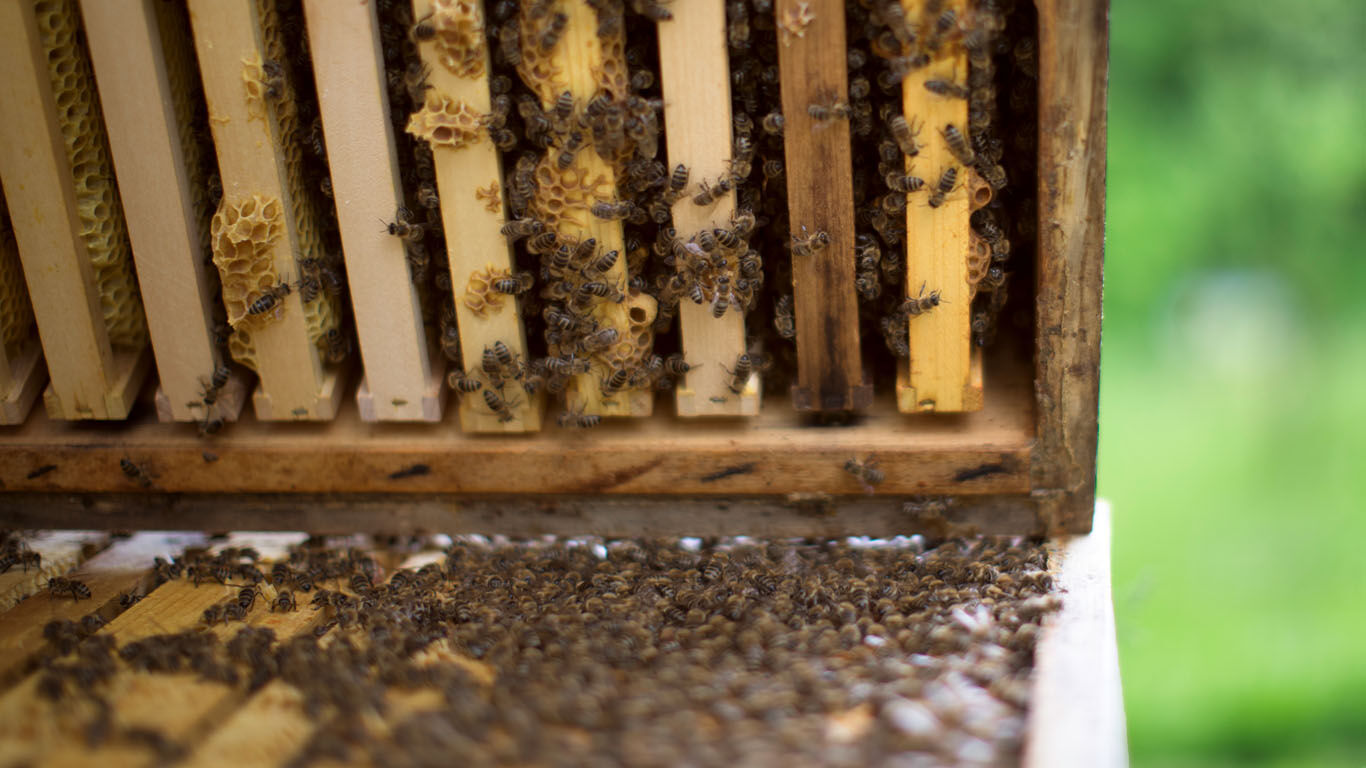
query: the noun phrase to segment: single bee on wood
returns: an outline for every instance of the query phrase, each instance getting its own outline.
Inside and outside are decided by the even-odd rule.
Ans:
[[[228,381],[231,375],[231,369],[225,365],[218,365],[212,373],[202,393],[201,398],[203,405],[207,407],[214,405],[221,391]]]
[[[747,353],[742,353],[738,357],[733,369],[722,368],[730,378],[727,384],[728,389],[735,394],[742,394],[754,368],[754,359]]]
[[[284,589],[278,592],[276,598],[272,601],[270,610],[273,612],[287,612],[298,610],[298,605],[293,594],[290,590]]]
[[[124,475],[144,488],[150,488],[152,485],[152,480],[146,471],[127,457],[120,459],[120,467]]]
[[[592,215],[598,218],[610,221],[625,219],[630,217],[635,206],[631,201],[627,200],[620,201],[596,201],[591,208]]]
[[[947,195],[953,191],[956,185],[957,179],[957,167],[951,166],[943,172],[927,202],[930,207],[936,208],[942,205]]]
[[[970,96],[970,91],[968,87],[948,79],[935,78],[933,79],[927,79],[924,83],[925,89],[938,95],[951,98],[966,99]]]
[[[55,597],[65,595],[75,600],[92,598],[91,591],[85,583],[78,580],[58,577],[49,578],[47,587],[50,595]]]
[[[864,484],[866,489],[871,491],[873,487],[882,483],[885,478],[884,474],[877,466],[876,460],[871,457],[861,461],[856,458],[849,459],[844,465],[845,471],[857,478]]]
[[[499,416],[499,421],[503,423],[513,421],[516,417],[512,410],[518,404],[510,404],[491,389],[483,389],[483,395],[486,406],[495,414]]]
[[[447,374],[447,382],[450,387],[463,394],[470,394],[480,390],[483,385],[479,379],[469,376],[462,370],[456,369]]]
[[[972,166],[976,159],[975,153],[964,136],[954,124],[950,123],[943,128],[941,133],[948,147],[956,159],[965,166]]]
[[[895,313],[903,318],[925,314],[941,304],[940,291],[932,291],[927,295],[925,291],[925,284],[922,284],[919,295],[905,299]]]
[[[395,220],[391,222],[385,222],[385,227],[388,234],[398,237],[410,243],[419,243],[424,237],[424,227],[420,224],[412,223],[412,213],[405,207],[401,206],[396,211]]]
[[[883,179],[890,189],[894,191],[908,194],[919,190],[923,188],[925,184],[924,179],[919,177],[907,174],[902,174],[895,172],[888,173]]]
[[[540,220],[532,218],[522,218],[511,220],[505,223],[500,231],[508,240],[509,244],[515,243],[519,238],[535,236],[542,234],[544,226]],[[551,235],[552,241],[555,233],[546,233]]]
[[[905,156],[912,157],[917,155],[919,151],[919,146],[915,139],[920,134],[921,126],[912,126],[903,115],[894,115],[888,122],[888,127],[898,147]]]
[[[819,230],[810,234],[805,234],[807,230],[804,225],[802,229],[803,235],[793,235],[791,251],[794,257],[806,258],[811,257],[824,250],[830,244],[830,237],[828,233]]]
[[[848,119],[852,113],[848,103],[841,100],[835,100],[828,104],[813,103],[808,106],[808,116],[818,124],[829,122],[838,119]]]

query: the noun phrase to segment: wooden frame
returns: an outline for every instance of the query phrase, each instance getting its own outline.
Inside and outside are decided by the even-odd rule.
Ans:
[[[93,433],[34,414],[24,426],[0,432],[0,470],[7,523],[127,527],[163,524],[216,527],[472,528],[513,532],[649,532],[669,530],[907,532],[930,526],[901,505],[913,496],[952,495],[951,519],[977,522],[985,532],[1080,533],[1091,529],[1095,481],[1101,273],[1104,211],[1107,12],[1106,0],[1039,0],[1040,56],[1039,236],[1036,269],[1036,324],[1031,363],[1011,358],[1016,349],[1000,349],[985,361],[984,406],[979,413],[899,416],[886,396],[854,427],[809,428],[797,414],[763,413],[749,421],[692,424],[661,416],[577,433],[559,431],[522,437],[437,436],[413,425],[364,425],[348,410],[334,423],[296,425],[286,430],[247,419],[206,445],[185,428],[139,420],[119,431]],[[869,495],[841,466],[850,457],[877,459],[888,478]],[[123,456],[146,466],[153,479],[152,494],[122,476],[117,463]],[[680,501],[681,496],[707,496],[710,516]]]
[[[444,359],[429,344],[418,293],[410,275],[402,240],[391,236],[379,222],[391,219],[403,201],[397,154],[390,121],[377,9],[374,4],[338,4],[322,0],[309,0],[303,4],[324,135],[360,351],[365,374],[356,396],[362,419],[369,421],[440,421],[444,395]]]
[[[180,136],[174,97],[153,0],[82,0],[81,8],[112,155],[116,169],[156,361],[158,378],[158,416],[164,420],[199,422],[209,418],[200,399],[215,370],[226,361],[213,340],[213,305],[217,283],[208,273],[201,249],[200,224]],[[241,371],[236,371],[222,389],[213,408],[213,417],[234,422],[244,404],[248,383]]]
[[[146,343],[137,349],[117,349],[112,346],[102,313],[100,291],[82,234],[71,164],[66,152],[33,5],[13,3],[0,5],[0,102],[9,114],[26,115],[29,119],[0,121],[0,173],[51,379],[43,397],[49,414],[66,419],[124,419],[128,414],[149,367],[150,357]]]

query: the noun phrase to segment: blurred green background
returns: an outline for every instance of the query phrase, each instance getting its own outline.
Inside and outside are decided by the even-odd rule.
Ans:
[[[1114,591],[1132,759],[1135,766],[1366,766],[1366,0],[1112,0],[1108,199],[1103,368],[1101,377],[1099,492],[1115,504]]]

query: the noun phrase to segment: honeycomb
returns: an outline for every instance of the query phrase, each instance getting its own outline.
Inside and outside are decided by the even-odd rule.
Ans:
[[[991,265],[991,251],[989,243],[981,236],[975,232],[972,232],[968,260],[968,280],[971,290],[971,297],[975,297],[978,285],[986,275]]]
[[[270,315],[250,316],[246,310],[263,292],[280,282],[271,254],[272,247],[284,234],[283,207],[277,198],[264,198],[256,196],[235,200],[224,199],[211,222],[211,240],[213,247],[213,260],[219,271],[223,288],[222,294],[229,321],[234,327],[254,324]]]
[[[111,345],[136,348],[146,344],[147,329],[131,259],[131,251],[90,64],[79,25],[79,14],[72,0],[39,0],[34,7],[40,39],[48,59],[49,75],[66,152],[72,170],[82,237],[94,270],[94,280],[99,291],[104,322]]]
[[[535,172],[536,191],[530,205],[533,217],[540,219],[548,229],[563,231],[570,228],[587,229],[591,207],[595,201],[614,197],[613,184],[601,171],[590,179],[591,170],[577,163],[562,171],[557,167],[554,152],[541,158]]]
[[[23,342],[30,338],[34,317],[23,274],[17,247],[3,198],[0,195],[0,341],[9,356],[13,356]]]
[[[486,318],[491,310],[494,314],[501,311],[505,303],[506,295],[492,290],[492,286],[495,281],[504,278],[511,277],[511,271],[505,268],[500,268],[488,263],[483,270],[478,270],[470,274],[462,301],[477,317]]]
[[[500,213],[502,210],[501,194],[498,182],[494,179],[487,188],[476,188],[474,194],[476,200],[483,202],[485,210],[491,213]]]
[[[487,58],[484,27],[480,4],[469,0],[436,0],[432,15],[425,23],[430,24],[435,32],[435,44],[439,61],[454,74],[461,77],[474,78],[483,75]]]
[[[413,113],[407,127],[407,133],[429,142],[434,147],[446,147],[452,149],[459,149],[479,141],[484,134],[486,116],[470,107],[463,101],[457,102],[444,95],[429,92],[422,108]]]
[[[275,123],[275,132],[285,163],[290,204],[289,216],[294,224],[298,251],[294,255],[297,262],[310,258],[324,260],[325,255],[319,225],[320,218],[319,201],[304,157],[307,129],[300,120],[296,98],[289,77],[282,79],[280,99],[268,100]],[[340,298],[326,291],[320,291],[313,301],[302,303],[309,339],[321,352],[326,352],[326,333],[340,327],[341,313]],[[286,39],[275,0],[257,0],[258,15],[262,23],[262,44],[266,59],[277,62],[288,62],[292,49],[298,45],[298,39]],[[248,344],[249,335],[236,342],[239,347]],[[294,279],[298,275],[286,275],[285,279]]]
[[[258,53],[242,60],[243,68],[241,75],[248,108],[248,113],[251,118],[265,119],[267,114],[266,101],[266,92],[268,88],[262,60]]]

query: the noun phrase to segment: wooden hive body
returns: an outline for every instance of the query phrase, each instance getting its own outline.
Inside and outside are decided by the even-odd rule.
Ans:
[[[504,341],[517,361],[533,355],[522,299],[490,293],[490,282],[536,264],[488,234],[517,217],[518,158],[491,150],[498,126],[479,116],[465,147],[459,110],[505,75],[499,37],[467,32],[475,4],[419,1],[404,12],[435,25],[414,50],[433,72],[425,89],[405,82],[374,8],[328,14],[325,3],[301,3],[314,60],[299,65],[280,52],[272,2],[188,3],[206,99],[199,134],[217,142],[216,182],[181,155],[169,107],[158,135],[128,136],[127,93],[107,51],[109,24],[138,22],[153,47],[159,21],[153,0],[125,0],[122,14],[81,2],[100,92],[161,382],[159,407],[133,408],[100,386],[106,372],[134,392],[146,351],[111,353],[99,321],[97,287],[75,256],[82,248],[70,190],[44,188],[71,213],[48,218],[24,177],[37,167],[10,157],[0,169],[55,383],[71,355],[110,399],[98,428],[58,397],[46,413],[7,403],[0,435],[0,500],[10,527],[505,531],[525,533],[835,535],[957,530],[1034,534],[1089,531],[1094,500],[1104,202],[1108,4],[1103,0],[1037,0],[1029,46],[1011,54],[1037,69],[1035,174],[1022,182],[1032,206],[1032,259],[1014,265],[1014,324],[984,353],[970,343],[973,282],[910,325],[911,364],[869,365],[877,335],[859,327],[853,260],[765,251],[766,269],[793,272],[797,338],[790,390],[763,392],[770,370],[735,379],[732,362],[773,319],[759,311],[711,317],[726,281],[706,283],[707,303],[680,302],[681,334],[655,331],[663,308],[652,286],[631,285],[630,225],[589,214],[588,204],[616,200],[606,192],[521,203],[555,220],[561,243],[587,240],[623,253],[600,277],[608,300],[579,295],[598,329],[617,329],[610,344],[583,352],[592,370],[572,376],[563,399],[569,420],[606,416],[597,429],[559,429],[547,392],[523,395],[515,384],[488,401],[494,380],[447,410],[438,381],[448,365],[478,379],[483,350]],[[776,3],[777,62],[787,114],[787,230],[769,241],[790,244],[830,229],[831,253],[851,254],[854,201],[846,127],[817,113],[852,98],[839,71],[813,66],[841,2]],[[660,164],[683,162],[708,179],[732,171],[735,155],[714,137],[735,119],[716,93],[725,88],[722,2],[691,1],[659,30]],[[541,62],[524,38],[523,83],[552,117],[562,89],[585,116],[596,89],[612,92],[620,44],[594,34],[591,11],[578,0],[559,0],[569,25]],[[964,250],[977,243],[967,221],[983,190],[974,173],[932,209],[915,196],[902,199],[911,250],[901,298],[964,278]],[[206,184],[241,206],[253,193],[277,201],[283,214],[262,243],[260,274],[244,284],[194,237]],[[559,163],[568,128],[534,156],[541,191],[556,177],[623,185],[623,166],[590,141]],[[697,365],[671,394],[606,384],[616,370],[631,371],[672,343]],[[299,296],[318,262],[334,258],[315,210],[337,211],[350,293]],[[215,324],[244,322],[247,307],[270,303],[229,350],[261,375],[236,367],[218,402],[199,401],[224,353],[213,344]],[[685,196],[671,201],[681,242],[734,220],[738,191],[701,207]],[[164,172],[178,181],[160,202],[138,194],[150,182],[119,159],[139,143],[173,155]],[[955,52],[904,82],[906,111],[960,109],[951,100],[925,102],[924,79],[953,77],[971,56],[956,42]],[[952,161],[940,127],[969,118],[934,110],[915,171],[933,186]],[[419,210],[402,171],[421,150],[423,134],[440,206]],[[172,104],[178,53],[168,50],[125,67],[163,75],[148,87]],[[32,368],[9,362],[34,353],[32,345],[7,345],[0,383],[33,399]],[[406,85],[429,110],[426,127],[382,123]],[[46,260],[83,292],[61,315],[51,311],[57,284],[33,280]],[[387,206],[408,200],[412,224],[429,215],[418,245],[370,232],[405,221]],[[277,88],[322,105],[317,129],[270,101]],[[697,81],[677,71],[690,63],[670,23],[717,38],[697,51]],[[38,77],[29,50],[13,47],[0,63],[4,81]],[[14,140],[43,141],[57,163],[56,115],[43,113],[45,122]],[[92,341],[72,347],[51,340],[73,317]],[[849,461],[874,462],[884,478],[871,484],[845,470]],[[391,158],[358,176],[343,151]],[[405,258],[411,271],[450,274],[417,288],[401,280]],[[384,88],[387,98],[349,104],[345,88]],[[0,93],[42,107],[43,83]],[[67,256],[39,255],[37,233],[66,242]],[[349,39],[373,43],[361,61],[337,59]],[[358,355],[333,358],[355,323]],[[210,42],[231,33],[248,42],[228,52]],[[166,322],[177,306],[193,308],[186,323]],[[223,318],[219,287],[238,291]],[[442,57],[461,57],[466,72],[455,76]],[[925,4],[907,0],[903,9],[914,18]],[[296,286],[287,296],[267,296],[282,283]],[[175,208],[160,221],[146,205]],[[247,170],[269,180],[264,194]]]

